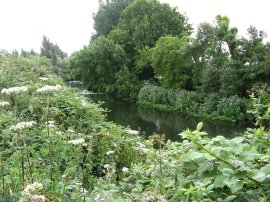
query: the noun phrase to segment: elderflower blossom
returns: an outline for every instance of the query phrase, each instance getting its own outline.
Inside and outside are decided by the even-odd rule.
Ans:
[[[28,88],[25,86],[21,86],[23,87],[17,87],[5,88],[1,90],[1,94],[8,94],[6,95],[15,94],[19,94],[19,93],[28,91]]]
[[[43,202],[45,201],[45,197],[42,195],[36,195],[35,192],[36,194],[39,190],[43,189],[43,185],[41,183],[35,182],[35,183],[27,185],[23,191],[22,192],[22,196],[19,202],[26,202],[30,201],[39,202]]]
[[[10,130],[15,130],[13,131],[22,130],[28,128],[34,127],[32,126],[36,124],[36,122],[35,121],[31,121],[29,122],[21,122],[17,124],[10,127]]]
[[[126,167],[123,167],[122,170],[124,172],[128,172],[130,170]]]
[[[9,104],[9,102],[4,101],[0,101],[0,106],[8,106]]]
[[[106,152],[106,155],[110,155],[115,153],[115,151],[110,151]]]
[[[46,85],[38,89],[37,90],[36,92],[41,93],[39,92],[44,92],[57,91],[61,90],[62,87],[59,85],[54,86]]]
[[[70,144],[72,144],[76,146],[77,145],[81,145],[85,143],[85,141],[82,137],[81,139],[71,140],[67,142]]]

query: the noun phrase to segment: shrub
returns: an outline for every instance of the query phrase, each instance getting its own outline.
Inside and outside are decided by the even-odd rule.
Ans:
[[[231,120],[236,121],[242,121],[246,120],[246,113],[249,106],[249,102],[247,99],[241,98],[237,96],[231,96],[233,97],[226,98],[222,98],[219,102],[218,106],[217,107],[217,111],[220,116],[222,116],[226,117]]]

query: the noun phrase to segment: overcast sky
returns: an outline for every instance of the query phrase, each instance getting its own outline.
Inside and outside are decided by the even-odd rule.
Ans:
[[[39,53],[42,37],[45,34],[52,42],[57,43],[62,50],[70,54],[75,51],[80,49],[89,42],[90,36],[94,32],[93,27],[92,13],[96,12],[98,7],[98,0],[0,0],[0,49],[4,49],[11,51],[15,49],[20,50],[20,49],[29,50],[32,48]],[[232,26],[238,27],[241,35],[245,34],[248,27],[252,24],[260,30],[264,30],[270,36],[270,14],[268,4],[268,0],[180,0],[161,0],[161,2],[166,2],[173,6],[177,6],[179,11],[187,15],[195,30],[198,24],[205,21],[213,23],[217,14],[226,15],[230,18]]]

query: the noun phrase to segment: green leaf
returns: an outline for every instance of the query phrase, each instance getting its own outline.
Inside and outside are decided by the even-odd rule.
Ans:
[[[192,152],[190,153],[181,155],[181,159],[183,162],[187,162],[193,160],[197,160],[195,159],[201,158],[205,155],[204,154],[199,152]]]
[[[243,181],[241,181],[233,182],[236,180],[232,180],[232,183],[229,187],[232,192],[232,193],[236,193],[238,191],[242,189],[244,184]]]
[[[236,195],[232,195],[227,197],[222,201],[225,202],[229,202],[235,199],[236,197]]]
[[[217,189],[218,187],[223,188],[226,184],[224,182],[227,178],[227,177],[223,175],[219,175],[215,178],[214,183],[214,185]]]
[[[223,168],[221,172],[223,173],[224,177],[225,176],[229,177],[233,175],[234,173],[234,171],[232,169],[228,168],[224,168],[224,170]]]
[[[203,128],[203,122],[199,122],[197,125],[197,126],[196,130],[199,131]]]
[[[240,160],[245,161],[250,161],[255,159],[258,153],[255,149],[251,149],[253,150],[247,151],[240,153],[239,158]]]
[[[253,176],[253,180],[254,179],[260,182],[264,181],[267,176],[264,172],[258,171],[260,172],[258,172]]]
[[[246,138],[244,137],[237,137],[232,139],[229,141],[235,144],[238,144],[242,142],[244,142],[242,141]]]

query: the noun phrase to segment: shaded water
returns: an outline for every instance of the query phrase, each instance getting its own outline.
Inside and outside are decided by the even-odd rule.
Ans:
[[[222,135],[228,138],[231,138],[244,132],[247,126],[242,124],[236,123],[231,123],[222,121],[218,121],[208,120],[203,118],[190,116],[181,113],[175,112],[166,112],[154,109],[144,108],[146,107],[139,106],[135,103],[131,103],[127,102],[104,95],[90,95],[91,99],[96,102],[103,101],[102,107],[106,108],[110,111],[107,114],[107,120],[112,121],[116,123],[124,126],[128,126],[134,130],[138,130],[146,136],[152,135],[153,133],[157,133],[166,134],[166,138],[175,141],[180,139],[178,135],[179,133],[188,128],[191,130],[195,130],[198,123],[202,121],[204,124],[203,131],[207,132],[209,136],[213,136]]]

